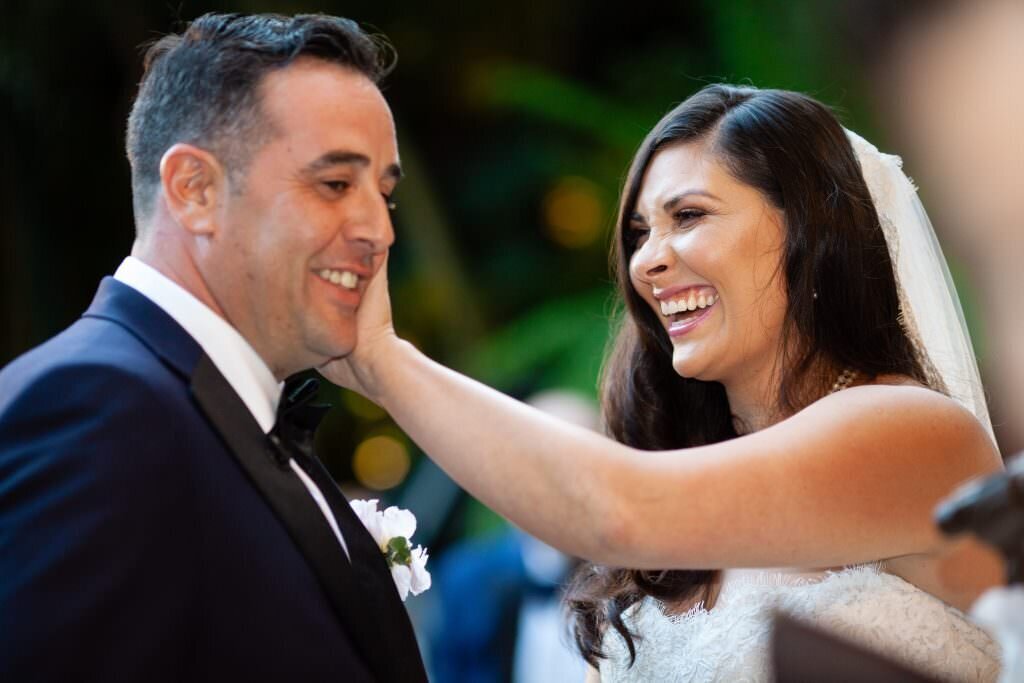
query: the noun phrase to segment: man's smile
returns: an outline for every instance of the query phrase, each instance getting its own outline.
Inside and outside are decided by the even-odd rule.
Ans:
[[[315,272],[321,279],[349,290],[356,290],[359,284],[360,276],[350,270],[342,270],[325,268]]]

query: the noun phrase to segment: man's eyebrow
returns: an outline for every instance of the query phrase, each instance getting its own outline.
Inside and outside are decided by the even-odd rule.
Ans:
[[[365,155],[357,152],[337,151],[331,151],[322,155],[307,165],[304,169],[309,172],[314,172],[338,165],[347,165],[370,166],[370,159]]]
[[[325,153],[306,166],[304,170],[308,173],[314,173],[337,165],[354,165],[362,167],[370,166],[370,158],[362,153],[337,150]],[[386,168],[383,175],[398,181],[403,177],[403,171],[398,163],[393,163]]]

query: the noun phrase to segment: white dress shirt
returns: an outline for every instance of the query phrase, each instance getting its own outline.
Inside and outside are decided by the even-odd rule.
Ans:
[[[273,428],[284,384],[277,381],[268,366],[239,332],[226,321],[185,289],[149,265],[134,257],[127,256],[114,274],[114,278],[140,292],[168,314],[197,342],[245,405],[265,434]],[[305,486],[322,512],[346,554],[348,549],[334,516],[323,494],[306,472],[291,457],[288,464]]]

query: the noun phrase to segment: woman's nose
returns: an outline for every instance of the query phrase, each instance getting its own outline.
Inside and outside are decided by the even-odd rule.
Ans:
[[[634,276],[644,280],[649,280],[668,269],[671,258],[671,251],[666,240],[650,235],[646,242],[635,252],[633,260]]]

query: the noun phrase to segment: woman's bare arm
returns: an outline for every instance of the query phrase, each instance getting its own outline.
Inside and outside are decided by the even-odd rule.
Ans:
[[[360,391],[384,407],[437,464],[478,499],[544,541],[571,554],[609,565],[642,568],[706,568],[776,566],[833,566],[933,551],[940,541],[930,519],[934,504],[963,479],[1002,467],[996,450],[980,424],[965,409],[935,392],[908,386],[861,386],[833,394],[770,428],[722,443],[670,452],[643,452],[553,418],[430,360],[391,331],[390,311],[379,275],[367,295],[373,304],[360,312],[360,344],[352,355],[321,368],[328,378]]]

